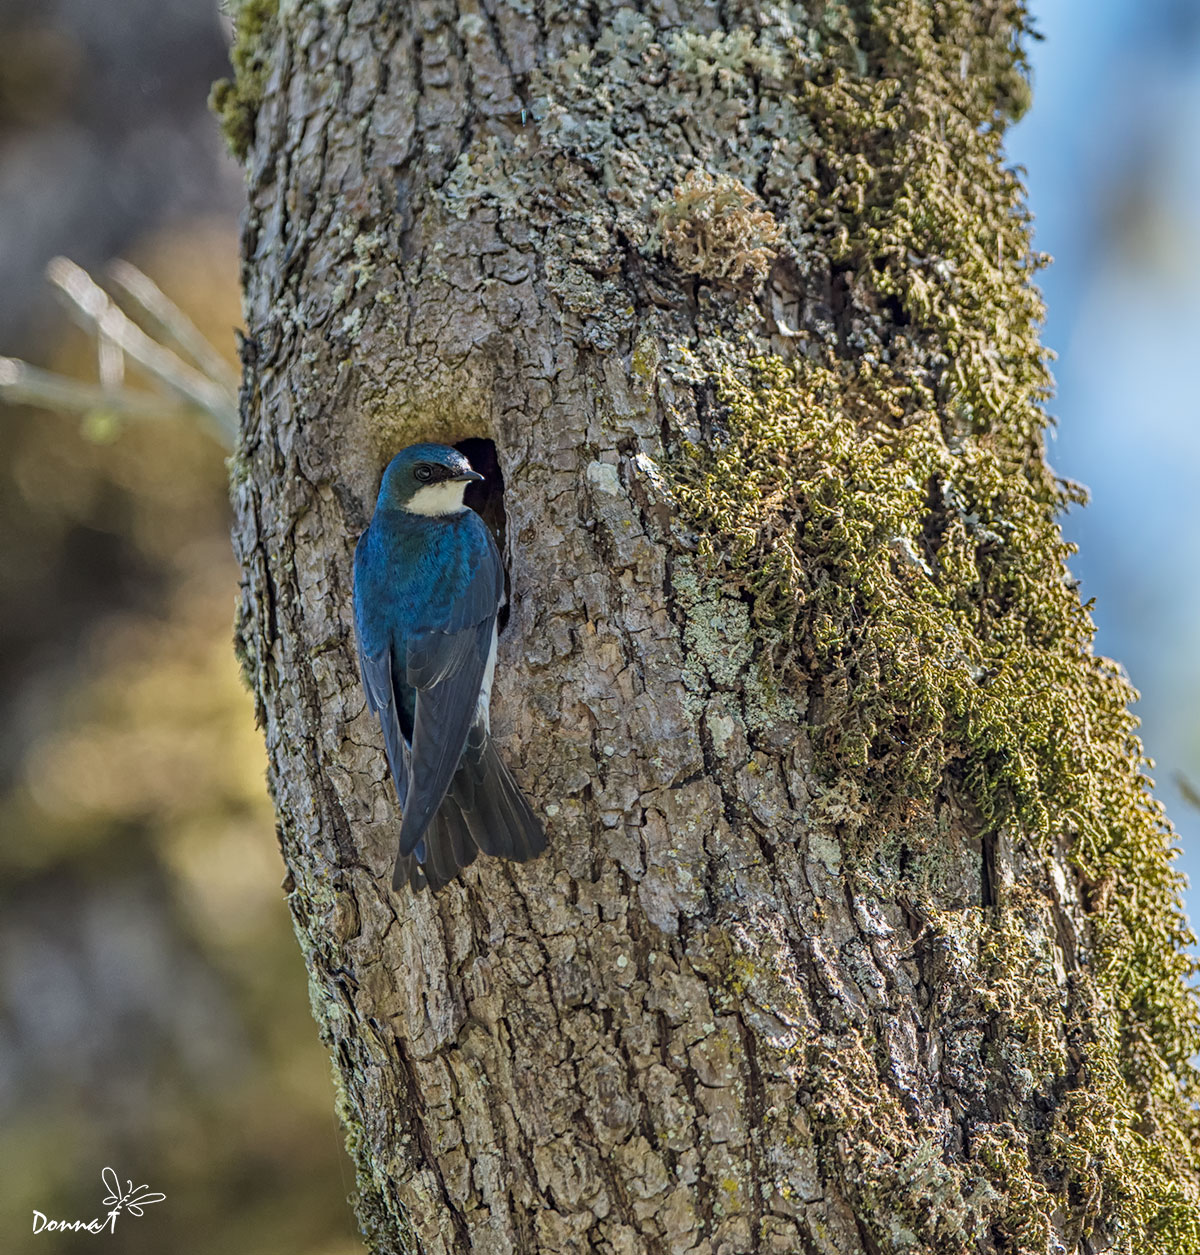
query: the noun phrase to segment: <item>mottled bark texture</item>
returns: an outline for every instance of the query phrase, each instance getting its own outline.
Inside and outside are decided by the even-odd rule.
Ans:
[[[1197,1039],[1168,827],[1149,795],[1120,673],[1094,655],[1054,517],[1071,495],[1042,459],[1046,375],[1020,186],[1004,169],[999,136],[1025,97],[1013,0],[752,1],[249,0],[240,13],[235,78],[214,97],[247,167],[244,436],[233,470],[243,588],[238,637],[267,738],[289,896],[359,1178],[358,1211],[375,1252],[1020,1252],[1197,1249],[1191,1058]],[[387,458],[409,441],[492,439],[503,470],[512,613],[500,644],[493,724],[506,756],[548,823],[551,851],[525,868],[483,859],[437,897],[389,890],[397,807],[352,655],[350,559]]]

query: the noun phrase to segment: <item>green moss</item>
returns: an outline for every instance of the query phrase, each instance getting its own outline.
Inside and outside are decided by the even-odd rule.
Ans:
[[[866,1249],[947,1255],[977,1250],[1000,1201],[985,1167],[973,1161],[962,1163],[944,1155],[929,1127],[911,1116],[893,1082],[890,1060],[878,1058],[872,1035],[847,1026],[836,1032],[812,1032],[812,1018],[796,988],[795,955],[786,943],[769,935],[733,937],[729,954],[723,957],[725,986],[740,999],[767,1009],[792,1031],[790,1044],[777,1044],[796,1083],[799,1105],[773,1107],[764,1115],[767,1123],[788,1125],[782,1141],[797,1152],[811,1147],[850,1204],[863,1232],[873,1239]],[[811,1182],[785,1175],[771,1183],[783,1198],[805,1196]],[[794,1162],[804,1163],[807,1156],[801,1152]]]
[[[793,360],[747,355],[732,339],[708,354],[717,407],[710,441],[680,444],[673,458],[674,487],[711,578],[746,605],[762,662],[789,688],[806,689],[816,762],[832,786],[859,789],[879,821],[863,830],[901,833],[927,822],[948,780],[977,806],[982,822],[1047,853],[1066,844],[1090,909],[1089,974],[1076,980],[1064,1018],[1053,980],[1033,999],[1046,962],[1020,910],[974,918],[970,949],[1006,1054],[991,1062],[1019,1103],[1040,1092],[1054,1115],[1037,1130],[993,1126],[971,1151],[976,1170],[953,1182],[956,1199],[986,1187],[1004,1200],[988,1209],[1009,1250],[1044,1251],[1056,1210],[1082,1236],[1098,1227],[1123,1250],[1200,1251],[1195,1057],[1200,1029],[1170,827],[1152,792],[1129,704],[1135,695],[1116,665],[1092,653],[1093,626],[1070,578],[1057,515],[1081,494],[1054,476],[1043,459],[1044,405],[1050,391],[1022,188],[1002,163],[1001,124],[1020,107],[1022,6],[997,0],[987,21],[965,0],[936,8],[892,0],[869,11],[828,4],[818,36],[822,55],[797,91],[811,125],[814,178],[792,206],[774,207],[810,276],[826,266],[844,299],[825,332],[811,330]],[[861,1204],[869,1207],[888,1179],[903,1193],[901,1163],[918,1151],[900,1117],[843,1093],[828,1117],[853,1121],[859,1145],[876,1146],[887,1173],[861,1166]],[[914,1224],[912,1244],[952,1250],[947,1233]],[[970,1237],[976,1205],[963,1203],[956,1230]]]
[[[244,161],[253,142],[257,114],[262,101],[268,69],[266,54],[272,40],[278,16],[279,0],[240,0],[233,14],[235,34],[230,54],[234,78],[215,81],[210,93],[209,106],[218,118],[230,150],[239,161]]]
[[[654,380],[660,359],[658,346],[653,337],[643,334],[636,341],[631,357],[631,368],[635,377],[644,384]]]

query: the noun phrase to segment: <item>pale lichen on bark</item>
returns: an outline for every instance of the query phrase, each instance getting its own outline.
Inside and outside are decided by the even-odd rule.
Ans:
[[[1041,461],[1045,371],[1019,185],[1002,167],[1002,121],[1022,100],[1020,5],[1003,0],[943,4],[528,3],[523,0],[304,0],[267,7],[242,53],[251,78],[232,100],[247,154],[245,409],[233,490],[244,580],[239,645],[261,706],[292,909],[359,1174],[359,1212],[375,1251],[778,1252],[1196,1250],[1197,1228],[1188,1056],[1198,1040],[1166,828],[1146,798],[1120,680],[1091,658],[1088,624],[1065,578],[1054,514],[1065,494]],[[483,860],[437,898],[389,892],[396,814],[376,730],[358,687],[350,622],[350,557],[387,457],[413,439],[493,439],[503,471],[513,613],[499,648],[494,730],[550,826],[550,854],[525,868]],[[709,217],[690,233],[676,212],[691,198]]]

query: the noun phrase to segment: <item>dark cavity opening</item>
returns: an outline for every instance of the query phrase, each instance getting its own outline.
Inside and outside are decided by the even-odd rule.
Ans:
[[[456,443],[454,447],[466,456],[473,469],[484,476],[484,481],[469,484],[464,493],[464,503],[480,515],[493,533],[502,558],[506,555],[506,520],[503,501],[504,483],[494,442],[489,439],[471,437]],[[498,630],[503,633],[509,617],[509,574],[505,565],[505,601],[498,615]]]
[[[996,832],[988,831],[981,836],[981,905],[985,908],[997,905],[996,879]]]

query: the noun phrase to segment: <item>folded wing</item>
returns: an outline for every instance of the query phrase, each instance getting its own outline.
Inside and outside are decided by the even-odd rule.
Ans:
[[[442,801],[458,767],[477,710],[492,637],[494,610],[485,620],[458,632],[429,632],[409,641],[403,668],[404,681],[416,691],[408,796],[404,805],[400,839],[400,855],[410,855]]]
[[[407,804],[409,774],[409,747],[403,732],[400,717],[400,706],[396,695],[392,654],[390,646],[374,654],[366,654],[356,626],[356,635],[362,680],[369,709],[379,718],[384,738],[386,753],[402,810]]]

